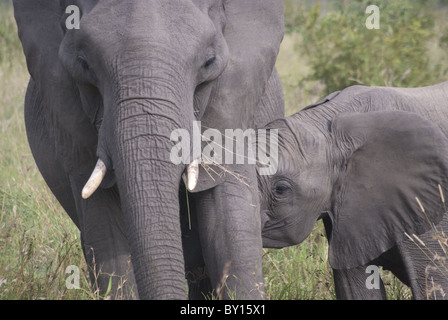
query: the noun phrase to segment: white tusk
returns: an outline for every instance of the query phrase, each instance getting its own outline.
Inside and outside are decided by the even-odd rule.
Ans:
[[[195,189],[198,182],[199,174],[199,160],[193,160],[187,167],[187,187],[189,191],[193,191]]]
[[[102,160],[98,159],[97,163],[88,181],[84,187],[82,191],[82,197],[83,199],[87,199],[97,190],[106,174],[107,170],[106,166]]]

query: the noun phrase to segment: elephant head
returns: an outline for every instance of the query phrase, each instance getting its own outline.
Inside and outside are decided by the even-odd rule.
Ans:
[[[316,221],[325,217],[331,221],[331,230],[326,230],[329,237],[329,262],[334,269],[346,269],[364,265],[406,238],[406,234],[420,234],[430,229],[442,219],[444,211],[443,191],[446,195],[448,167],[448,139],[437,126],[414,113],[401,111],[349,112],[338,113],[325,119],[315,117],[320,107],[303,111],[285,119],[274,121],[267,127],[278,129],[278,172],[271,176],[259,176],[261,194],[263,246],[277,248],[300,243],[309,235]],[[322,109],[332,108],[323,105]]]
[[[166,0],[109,1],[67,0],[30,1],[16,0],[14,4],[16,19],[30,74],[54,126],[62,133],[55,138],[60,160],[71,176],[83,177],[82,198],[89,198],[97,188],[109,188],[117,183],[123,212],[138,291],[141,298],[185,298],[185,275],[179,216],[179,187],[186,164],[174,164],[169,157],[175,142],[170,139],[172,131],[182,128],[192,133],[194,120],[202,119],[205,126],[220,129],[253,125],[254,110],[263,93],[271,75],[283,34],[282,1]],[[188,169],[189,188],[200,192],[217,185],[204,174],[197,183],[198,162]],[[261,241],[254,235],[247,243],[261,248]],[[81,208],[83,203],[79,189],[75,198]]]

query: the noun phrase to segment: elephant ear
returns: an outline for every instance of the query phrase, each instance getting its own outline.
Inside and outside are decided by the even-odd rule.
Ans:
[[[340,177],[339,182],[334,190],[332,209],[332,232],[329,241],[329,257],[331,266],[336,269],[352,268],[368,263],[404,239],[407,234],[422,234],[442,219],[445,209],[442,200],[448,186],[448,141],[439,128],[432,123],[413,113],[396,111],[387,112],[355,113],[347,113],[338,115],[332,123],[331,129],[339,149],[349,147],[352,151],[347,160],[345,170]]]
[[[211,98],[201,118],[203,132],[210,127],[216,129],[225,137],[224,129],[243,129],[254,128],[256,108],[261,100],[271,76],[276,77],[274,67],[284,33],[283,4],[282,0],[223,0],[226,18],[226,26],[223,34],[229,50],[229,61],[227,67],[215,83],[210,96]],[[209,165],[207,168],[200,167],[199,181],[194,192],[202,191],[215,186],[225,179],[224,175],[229,169],[225,169],[221,166]]]
[[[59,47],[63,37],[63,31],[60,25],[60,21],[62,17],[62,9],[59,0],[39,0],[31,2],[27,0],[14,0],[14,13],[18,28],[19,37],[21,41],[26,60],[29,73],[35,81],[38,86],[48,81],[54,80],[53,85],[57,84],[59,79],[55,79],[55,77],[60,78],[57,64]],[[50,69],[48,66],[54,66]]]
[[[58,0],[13,0],[14,14],[18,28],[18,32],[26,59],[27,67],[35,86],[37,92],[46,112],[42,117],[48,117],[47,121],[51,124],[53,129],[59,131],[55,136],[55,145],[66,146],[58,149],[60,158],[66,163],[70,163],[67,168],[73,167],[74,157],[69,151],[78,149],[81,156],[77,158],[78,168],[83,164],[82,171],[91,172],[91,168],[95,162],[95,146],[97,142],[97,134],[92,124],[82,109],[77,85],[62,65],[59,58],[59,51],[64,35],[63,25],[65,12],[64,1]]]

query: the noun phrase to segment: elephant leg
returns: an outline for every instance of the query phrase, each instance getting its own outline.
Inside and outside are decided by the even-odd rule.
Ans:
[[[354,268],[337,270],[333,269],[335,288],[337,299],[344,300],[386,300],[386,294],[383,282],[380,277],[378,277],[379,285],[379,289],[370,288],[365,284],[370,274],[366,272],[367,265],[365,266],[361,266]]]
[[[182,182],[179,191],[180,213],[182,236],[182,241],[185,263],[185,272],[188,285],[188,298],[191,300],[202,300],[210,297],[213,291],[210,280],[203,257],[199,234],[197,219],[196,201],[195,198],[192,194],[187,194],[185,185]]]
[[[258,196],[257,191],[247,186],[242,182],[232,176],[227,178],[225,182],[211,189],[194,194],[197,206],[199,234],[205,262],[210,275],[211,282],[215,293],[218,298],[253,299],[261,299],[264,294],[262,268],[262,250]],[[235,166],[231,168],[234,173],[250,179],[256,179],[255,172],[251,173],[247,168]]]
[[[370,275],[367,271],[368,264],[366,265],[348,269],[333,269],[333,273],[336,296],[339,300],[386,300],[386,294],[384,284],[378,274],[379,287],[378,289],[374,288],[369,288],[366,283]],[[331,239],[332,225],[330,218],[326,216],[322,218],[325,228],[327,239]],[[376,265],[377,261],[372,261],[371,265]]]
[[[414,240],[407,239],[401,242],[397,247],[402,260],[407,277],[405,284],[410,286],[413,294],[413,298],[418,300],[427,299],[448,299],[448,270],[445,261],[447,257],[442,246],[446,248],[441,231],[446,235],[448,231],[448,215],[445,214],[443,220],[436,226],[437,232],[430,230],[414,239]],[[390,270],[395,274],[397,270]]]
[[[130,252],[123,215],[121,210],[118,190],[115,186],[108,189],[98,189],[88,200],[81,200],[79,196],[78,206],[80,213],[80,226],[81,236],[84,254],[89,268],[90,277],[95,289],[99,290],[100,295],[108,294],[112,299],[133,299],[138,297],[132,265],[130,259]],[[72,178],[72,187],[74,195],[80,195],[83,184],[78,182],[86,179],[77,179],[75,183]],[[110,288],[109,292],[106,291]]]

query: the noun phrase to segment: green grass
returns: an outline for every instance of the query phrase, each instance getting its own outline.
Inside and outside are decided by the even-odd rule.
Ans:
[[[328,250],[327,241],[324,235],[322,223],[319,222],[309,237],[299,246],[290,247],[279,250],[270,249],[265,250],[264,259],[264,269],[266,290],[268,299],[294,300],[323,299],[335,299],[331,268],[328,262]]]
[[[0,222],[0,299],[98,299],[98,295],[89,285],[87,270],[80,246],[79,233],[47,187],[37,169],[27,142],[23,117],[23,103],[28,77],[24,59],[10,6],[0,4]],[[331,268],[327,256],[328,247],[321,222],[319,222],[308,239],[300,245],[279,250],[264,250],[264,270],[267,299],[335,299]],[[307,79],[312,71],[308,65],[309,57],[296,48],[301,46],[302,37],[297,33],[292,33],[285,36],[277,64],[285,91],[286,113],[291,114],[322,97],[326,91],[322,81]],[[410,299],[410,291],[391,275],[385,272],[383,279],[386,285],[388,297],[392,299]],[[66,277],[65,268],[70,265],[78,266],[81,270],[81,290],[67,290],[65,284]],[[445,56],[439,52],[433,56],[442,57]]]

